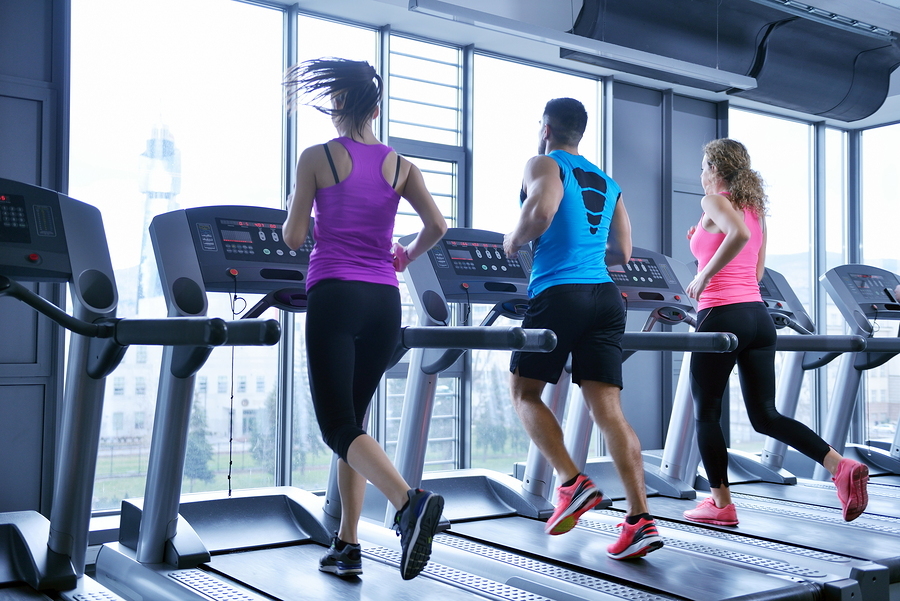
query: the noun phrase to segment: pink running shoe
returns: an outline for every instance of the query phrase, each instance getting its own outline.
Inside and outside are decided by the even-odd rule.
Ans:
[[[617,526],[622,528],[618,541],[607,547],[607,553],[609,557],[620,560],[640,558],[651,552],[664,546],[664,542],[659,534],[654,520],[642,518],[634,525],[623,522]]]
[[[844,458],[839,462],[837,472],[832,479],[836,486],[838,496],[843,508],[843,517],[845,521],[851,521],[857,518],[866,509],[868,501],[867,489],[868,475],[868,466],[850,459]]]
[[[686,519],[695,522],[724,526],[735,526],[739,523],[737,518],[735,505],[733,503],[721,508],[717,507],[713,498],[709,496],[697,505],[695,509],[686,511],[682,514]]]
[[[561,486],[557,488],[557,507],[545,526],[545,533],[552,535],[564,534],[574,528],[581,515],[598,505],[602,499],[602,493],[586,475],[578,474],[575,483],[567,487]]]

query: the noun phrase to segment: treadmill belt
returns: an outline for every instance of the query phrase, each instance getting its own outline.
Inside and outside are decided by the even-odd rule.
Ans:
[[[577,528],[562,536],[549,536],[544,533],[542,522],[525,518],[511,517],[464,523],[454,523],[449,533],[511,549],[523,554],[542,557],[549,561],[562,563],[590,572],[603,574],[612,579],[696,601],[718,601],[741,597],[757,599],[809,599],[815,597],[816,585],[806,582],[791,582],[784,578],[772,576],[769,570],[746,569],[729,562],[664,547],[642,559],[631,561],[613,560],[606,555],[606,546],[614,541],[614,535]]]
[[[732,532],[764,539],[786,543],[876,562],[891,568],[891,582],[897,582],[900,577],[900,537],[893,526],[882,525],[876,516],[862,516],[851,523],[843,522],[839,513],[819,511],[813,508],[802,510],[789,506],[766,502],[761,498],[753,502],[735,498],[740,524],[735,527],[703,526],[721,531]],[[686,522],[682,515],[685,510],[693,508],[699,500],[682,500],[663,497],[652,497],[648,501],[651,514],[663,518]]]
[[[358,577],[342,578],[318,571],[318,562],[326,547],[311,543],[294,546],[239,552],[215,556],[205,565],[208,569],[275,598],[284,600],[309,599],[352,599],[356,601],[421,601],[425,599],[444,601],[472,601],[473,596],[471,592],[453,587],[422,575],[408,581],[403,580],[396,565],[388,565],[366,556],[368,549],[363,550],[363,574]]]
[[[840,509],[841,505],[836,493],[834,486],[830,483],[811,481],[805,481],[796,485],[788,485],[760,482],[731,485],[731,492],[759,497],[807,504],[835,509]],[[869,501],[865,514],[900,517],[900,491],[883,493],[888,487],[878,487],[869,485]]]

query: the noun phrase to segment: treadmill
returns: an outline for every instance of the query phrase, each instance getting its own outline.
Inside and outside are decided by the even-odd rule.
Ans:
[[[731,494],[740,514],[740,525],[735,528],[701,525],[684,520],[682,512],[695,504],[663,497],[650,498],[651,513],[683,528],[718,532],[716,536],[740,534],[791,547],[800,547],[870,563],[854,567],[849,576],[865,587],[878,581],[876,598],[889,588],[895,589],[900,581],[900,550],[898,543],[900,528],[895,518],[865,514],[851,523],[843,522],[833,489],[816,491],[814,484],[803,481],[804,486],[784,486],[798,483],[796,477],[782,468],[778,459],[784,451],[768,443],[762,456],[730,451],[729,477],[735,479]],[[778,335],[777,350],[795,351],[786,358],[778,390],[778,408],[786,414],[793,415],[803,369],[820,366],[841,353],[842,362],[861,351],[870,340],[857,336],[823,336],[812,334],[812,325],[784,278],[768,268],[760,289],[776,325],[788,326],[803,335]],[[700,488],[707,486],[704,478],[696,476],[700,461],[694,434],[692,404],[688,384],[689,370],[683,365],[660,469],[677,479],[697,482]],[[828,498],[828,502],[814,503],[814,497]],[[863,588],[863,598],[871,597]]]
[[[174,319],[117,319],[118,296],[101,215],[96,208],[51,190],[0,178],[0,203],[5,217],[0,225],[0,295],[17,299],[71,331],[54,475],[54,488],[49,520],[35,510],[0,513],[0,599],[53,599],[114,601],[121,598],[85,575],[85,564],[106,377],[119,365],[129,345],[188,345],[206,350],[228,342],[227,324],[223,320],[194,317]],[[69,283],[73,306],[72,316],[17,281]]]
[[[876,494],[892,494],[895,504],[898,492],[883,490],[880,485],[900,486],[900,432],[896,431],[892,443],[846,444],[851,417],[856,406],[862,372],[881,366],[900,352],[900,337],[873,337],[881,321],[900,321],[900,303],[894,296],[894,289],[900,282],[898,275],[886,270],[866,265],[842,265],[827,272],[821,278],[822,283],[854,333],[866,337],[867,345],[866,351],[846,356],[839,366],[838,378],[831,398],[824,433],[839,446],[833,447],[846,456],[866,464],[870,471],[870,484]],[[821,480],[829,477],[826,471],[816,468],[811,477]]]
[[[458,574],[459,585],[449,585],[446,579],[419,577],[407,583],[398,575],[399,545],[394,533],[378,525],[373,536],[388,535],[383,546],[364,542],[366,561],[364,577],[346,580],[318,571],[317,561],[329,544],[338,522],[323,511],[323,499],[310,492],[287,486],[234,491],[229,497],[225,491],[180,496],[194,374],[178,368],[181,361],[168,349],[164,354],[145,498],[123,501],[118,542],[102,546],[96,561],[97,579],[127,599],[258,600],[309,598],[354,598],[365,600],[438,598],[467,600],[481,584],[466,574]],[[175,211],[154,217],[150,231],[170,315],[205,315],[208,291],[265,293],[264,298],[246,313],[253,317],[271,305],[288,312],[306,309],[305,280],[312,240],[295,252],[287,247],[280,236],[285,210],[243,206],[212,206]],[[555,344],[555,336],[547,330],[450,328],[442,332],[405,327],[401,336],[404,345],[440,346],[466,345],[481,348],[550,350]]]
[[[731,475],[732,493],[769,498],[795,503],[804,503],[837,509],[841,507],[829,475],[826,482],[811,479],[814,462],[785,444],[772,438],[767,438],[762,451],[758,456],[741,455],[751,458],[744,465],[752,471],[755,460],[764,470],[756,481],[750,479],[742,481]],[[776,405],[783,415],[794,416],[798,402],[804,373],[824,365],[843,353],[808,351],[804,353],[791,353],[784,358],[777,388]],[[814,324],[797,299],[786,280],[778,273],[767,269],[766,277],[760,284],[777,324],[780,318],[788,321],[787,325],[802,335],[811,336],[815,331]],[[900,507],[897,503],[898,491],[872,485],[866,514],[900,517]],[[847,338],[852,344],[855,337],[859,339],[859,348],[848,348],[847,352],[854,355],[864,350],[867,342],[877,340],[861,336],[862,331],[848,337],[825,337],[832,342]],[[792,477],[780,482],[765,477],[767,470],[778,470],[784,466],[792,474],[799,474],[800,478]],[[786,299],[779,308],[772,302],[773,296]],[[896,339],[877,339],[885,342],[876,344],[888,344],[892,342],[900,350]],[[829,443],[846,439],[846,431],[841,435]],[[843,368],[854,363],[846,362]]]
[[[703,533],[687,533],[683,544],[669,546],[669,533],[662,529],[668,545],[643,560],[627,562],[607,558],[604,548],[618,536],[615,525],[622,517],[620,512],[589,512],[591,522],[562,536],[547,536],[543,530],[543,514],[527,513],[532,507],[521,502],[539,495],[526,489],[526,483],[502,474],[490,474],[485,470],[460,470],[422,474],[422,461],[430,413],[419,408],[431,406],[434,386],[415,385],[415,370],[423,372],[419,379],[432,379],[435,362],[413,355],[398,448],[417,449],[416,465],[406,467],[405,478],[448,497],[444,515],[451,524],[448,530],[436,536],[432,559],[435,563],[514,584],[534,594],[560,599],[593,599],[609,593],[630,599],[650,595],[698,600],[729,599],[812,599],[819,595],[847,599],[860,594],[860,582],[847,577],[852,568],[840,564],[843,574],[821,569],[835,565],[818,557],[814,564],[783,561],[786,554],[778,548],[764,556],[753,556],[748,546],[711,550],[711,544],[702,545]],[[429,252],[428,261],[420,260],[410,266],[407,278],[421,322],[439,328],[449,315],[443,308],[447,302],[494,304],[485,321],[490,321],[495,312],[519,316],[524,308],[531,256],[525,249],[511,262],[502,253],[503,234],[458,228],[449,230],[442,241]],[[623,346],[635,349],[693,347],[709,350],[733,348],[730,336],[719,334],[650,332],[629,334]],[[634,249],[634,262],[621,273],[633,273],[647,285],[651,257],[661,277],[670,283],[635,298],[634,303],[675,298],[669,287],[678,285],[668,262],[664,263],[659,255]],[[867,568],[871,563],[837,558],[837,562]],[[423,415],[409,425],[408,414],[411,408]],[[536,477],[532,484],[543,485]]]

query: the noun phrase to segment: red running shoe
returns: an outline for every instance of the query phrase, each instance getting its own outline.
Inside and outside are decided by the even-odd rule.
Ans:
[[[866,509],[868,501],[867,489],[868,475],[868,466],[850,459],[844,458],[839,462],[837,472],[832,479],[836,486],[838,496],[843,508],[843,517],[845,521],[851,521],[857,518]]]
[[[664,542],[659,534],[654,519],[641,518],[635,525],[624,522],[618,525],[622,530],[617,542],[607,547],[607,553],[609,557],[620,560],[640,558],[651,552],[664,546]]]
[[[557,507],[545,526],[545,533],[552,535],[564,534],[574,528],[581,515],[598,505],[602,499],[602,493],[586,475],[578,474],[575,483],[567,487],[561,486],[557,488]]]
[[[737,518],[735,505],[733,503],[721,508],[717,507],[713,498],[709,496],[697,505],[695,509],[686,511],[682,514],[686,519],[695,522],[724,526],[735,526],[739,523]]]

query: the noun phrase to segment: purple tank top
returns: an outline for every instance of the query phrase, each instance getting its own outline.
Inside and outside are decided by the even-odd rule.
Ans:
[[[352,161],[352,170],[344,180],[334,185],[317,190],[313,205],[315,246],[311,254],[307,280],[307,290],[323,279],[359,281],[397,286],[398,282],[391,255],[394,223],[400,196],[383,176],[382,167],[385,158],[393,149],[382,144],[367,145],[342,136],[335,140],[346,148]]]

